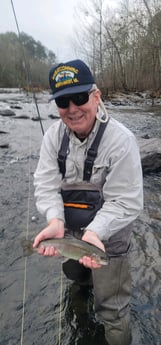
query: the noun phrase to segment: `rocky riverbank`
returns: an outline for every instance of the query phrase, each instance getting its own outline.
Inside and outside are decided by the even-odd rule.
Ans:
[[[12,90],[14,92],[9,92],[9,90],[1,89],[0,96],[0,117],[10,117],[15,120],[21,119],[25,120],[28,119],[34,121],[39,121],[40,119],[36,113],[31,115],[30,110],[26,111],[26,105],[24,106],[24,100],[26,104],[26,100],[31,101],[31,94],[26,99],[26,95],[22,92],[20,94],[18,89]],[[143,134],[140,132],[137,136],[139,146],[140,150],[143,170],[144,173],[156,172],[161,170],[161,137],[153,137],[150,133]],[[142,111],[150,106],[151,100],[148,92],[144,93],[138,93],[127,95],[123,94],[119,94],[111,95],[110,100],[105,102],[106,108],[115,113],[115,109],[125,109],[129,109],[129,114],[131,110],[142,108]],[[8,140],[8,132],[0,128],[0,148],[3,149],[9,148],[10,144]],[[42,104],[43,101],[47,106],[48,102],[49,96],[47,92],[42,93],[37,95],[38,102]],[[55,113],[48,113],[45,109],[45,117],[44,114],[40,117],[42,121],[48,118],[53,119],[59,118],[55,108]],[[156,102],[157,106],[157,110],[160,106],[160,117],[161,115],[161,100],[159,97]],[[154,105],[151,109],[155,110]]]

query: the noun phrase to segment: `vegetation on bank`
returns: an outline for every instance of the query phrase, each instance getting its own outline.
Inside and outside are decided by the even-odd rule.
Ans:
[[[0,87],[13,87],[26,88],[31,84],[36,87],[41,89],[44,88],[48,88],[48,72],[51,67],[56,61],[56,57],[55,53],[43,46],[40,41],[35,41],[34,38],[22,32],[19,37],[13,32],[8,32],[0,35]]]
[[[104,91],[105,97],[109,90],[136,91],[151,90],[155,92],[161,90],[161,0],[123,0],[115,1],[118,7],[113,8],[107,0],[87,0],[77,9],[76,20],[76,35],[75,48],[77,48],[78,54],[83,56],[92,68],[99,86]]]
[[[73,31],[73,44],[76,55],[87,62],[94,74],[97,84],[102,92],[105,99],[109,93],[118,91],[127,92],[151,90],[151,98],[161,97],[161,0],[114,0],[118,7],[112,8],[107,0],[86,0],[86,3],[81,2],[75,13],[75,22],[76,27]],[[56,63],[56,57],[55,53],[49,50],[33,38],[22,32],[19,38],[14,32],[8,32],[0,35],[0,87],[28,87],[28,77],[25,66],[29,72],[33,86],[41,89],[48,88],[48,73],[52,65]]]

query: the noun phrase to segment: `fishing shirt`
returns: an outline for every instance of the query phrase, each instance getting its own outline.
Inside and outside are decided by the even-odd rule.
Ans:
[[[104,202],[102,206],[97,212],[94,218],[86,228],[93,231],[99,236],[100,240],[107,240],[119,231],[135,220],[143,208],[143,185],[142,170],[139,150],[137,142],[133,133],[122,124],[111,117],[102,137],[98,149],[98,153],[94,163],[90,182],[101,187],[103,195]],[[63,136],[66,127],[61,119],[54,122],[49,128],[44,135],[41,147],[39,161],[34,176],[34,180],[36,203],[37,209],[41,214],[46,216],[48,223],[54,218],[58,218],[65,222],[64,215],[64,206],[61,194],[62,176],[59,170],[57,159]],[[82,143],[71,130],[67,129],[70,138],[69,147],[66,163],[66,172],[64,181],[68,183],[74,183],[81,182],[83,178],[84,163],[87,151],[90,147],[96,135],[100,122],[96,119],[95,125],[88,137]]]

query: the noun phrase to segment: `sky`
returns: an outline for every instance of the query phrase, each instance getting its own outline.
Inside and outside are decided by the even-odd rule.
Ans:
[[[12,8],[12,3],[13,3],[17,19],[20,32],[22,31],[31,36],[37,41],[39,40],[44,46],[55,53],[59,61],[66,61],[77,57],[73,49],[72,38],[76,24],[75,17],[75,9],[79,2],[80,3],[85,4],[85,0],[0,0],[0,33],[4,33],[11,30],[17,34],[17,29]],[[114,3],[114,0],[107,0],[108,2]]]

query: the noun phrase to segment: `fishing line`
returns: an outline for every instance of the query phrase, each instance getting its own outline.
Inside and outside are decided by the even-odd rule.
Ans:
[[[26,226],[26,239],[28,239],[29,231],[29,225],[30,207],[31,188],[31,130],[29,133],[29,152],[28,171],[28,192],[27,205],[27,209]],[[23,345],[24,330],[25,312],[26,291],[27,279],[27,257],[25,257],[24,273],[23,292],[22,312],[21,329],[21,345]]]
[[[42,133],[44,136],[44,129],[43,127],[41,118],[37,101],[36,96],[33,85],[30,73],[29,63],[28,65],[24,49],[23,43],[21,37],[21,35],[17,18],[16,12],[14,6],[13,0],[11,0],[11,4],[13,13],[15,20],[16,26],[17,28],[19,41],[21,46],[24,60],[24,67],[26,75],[27,84],[28,90],[32,90],[33,97],[35,104],[38,116],[38,117],[40,124]]]
[[[11,0],[11,4],[15,20],[18,33],[19,42],[22,49],[24,64],[24,70],[25,68],[27,86],[30,91],[30,87],[31,88],[33,97],[32,102],[32,104],[35,103],[37,112],[41,127],[42,133],[44,136],[44,130],[43,128],[39,110],[33,86],[30,75],[29,65],[27,64],[27,60],[25,54],[23,43],[21,39],[21,36],[18,22],[15,9],[14,7],[13,0]],[[29,225],[30,205],[31,185],[31,132],[30,130],[29,137],[29,151],[28,172],[28,188],[27,209],[27,214],[26,225],[27,223],[26,230],[26,239],[28,239],[29,229]],[[26,291],[27,279],[27,257],[25,257],[24,267],[24,271],[23,292],[22,310],[21,329],[21,337],[20,339],[21,345],[23,345],[24,332],[25,312]]]
[[[30,75],[30,71],[29,66],[26,59],[23,43],[21,37],[19,26],[16,13],[13,2],[13,0],[11,0],[11,4],[16,24],[17,28],[19,41],[22,48],[23,55],[24,61],[24,65],[26,76],[27,84],[29,91],[31,87],[33,97],[37,112],[41,127],[42,134],[44,135],[44,131],[41,119],[38,105],[35,93]],[[31,183],[31,133],[30,131],[29,142],[29,167],[28,176],[29,174],[28,183],[28,193],[27,214],[27,224],[26,235],[26,239],[28,239],[29,229],[29,225],[30,205]],[[21,328],[21,345],[23,345],[24,332],[25,312],[26,291],[27,275],[27,257],[25,257],[24,276],[23,297],[22,315]],[[62,319],[62,301],[63,285],[62,270],[62,266],[61,264],[60,281],[60,294],[59,301],[60,305],[59,314],[59,326],[58,341],[58,345],[62,344],[61,343]]]

